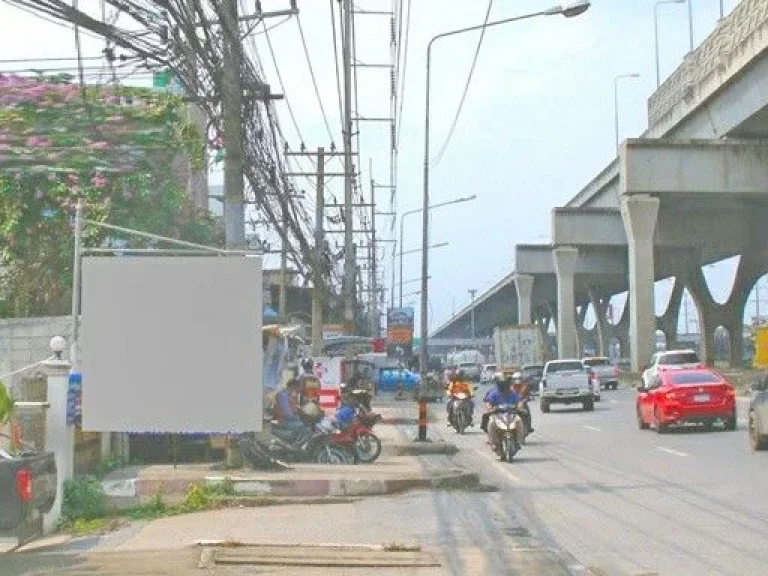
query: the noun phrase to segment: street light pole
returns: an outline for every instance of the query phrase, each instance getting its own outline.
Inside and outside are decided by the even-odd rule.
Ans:
[[[685,0],[658,0],[654,7],[654,24],[655,46],[655,55],[656,73],[657,87],[660,87],[660,76],[659,53],[658,17],[658,7],[664,4],[681,4],[687,1]],[[692,24],[690,25],[691,33],[691,46],[692,44]]]
[[[497,26],[508,23],[531,19],[539,16],[562,15],[568,18],[577,16],[585,12],[591,5],[590,0],[581,0],[571,4],[558,6],[542,11],[451,31],[436,35],[428,43],[426,55],[425,127],[423,171],[423,200],[422,243],[423,247],[422,256],[422,269],[420,335],[421,339],[420,352],[420,367],[422,374],[426,374],[428,366],[428,355],[427,351],[428,335],[428,319],[429,291],[428,279],[429,243],[429,168],[430,102],[431,62],[432,47],[435,41],[447,37]],[[426,441],[426,427],[419,426],[419,440]],[[422,378],[422,399],[424,396],[424,378]]]
[[[469,293],[471,297],[470,320],[471,326],[470,330],[471,332],[471,339],[474,340],[475,338],[475,311],[474,307],[475,297],[478,289],[470,289]]]
[[[694,48],[694,38],[693,23],[692,0],[688,0],[687,2],[689,25],[689,32],[690,48],[690,52],[693,52]]]
[[[399,265],[399,277],[401,282],[399,292],[399,306],[403,308],[402,280],[403,276],[403,259],[404,221],[406,216],[424,211],[423,208],[416,209],[404,212],[401,216],[400,225],[400,242]],[[446,206],[470,201],[476,199],[476,195],[465,197],[463,197],[452,200],[431,205],[429,208],[430,210]]]
[[[614,77],[614,110],[615,132],[616,153],[618,156],[620,142],[619,139],[619,113],[618,90],[618,86],[619,80],[630,78],[638,78],[641,76],[635,72],[630,74],[622,74]]]

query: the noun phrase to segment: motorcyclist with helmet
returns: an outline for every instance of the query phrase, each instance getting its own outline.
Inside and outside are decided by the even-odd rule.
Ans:
[[[451,375],[449,383],[446,388],[446,393],[450,397],[446,407],[448,418],[448,426],[451,426],[455,400],[455,396],[460,393],[464,393],[469,400],[470,410],[470,426],[474,425],[473,421],[474,407],[474,385],[463,370],[458,370]]]
[[[488,391],[484,397],[485,411],[482,417],[481,425],[481,429],[491,437],[491,432],[488,428],[490,415],[494,408],[503,404],[518,404],[520,397],[512,386],[512,379],[506,377],[502,374],[498,374],[494,377],[495,387]]]
[[[525,403],[525,408],[520,410],[520,415],[526,426],[527,435],[534,431],[532,424],[532,416],[527,404],[530,398],[530,387],[523,377],[522,372],[515,372],[512,376],[512,387],[517,393],[520,399],[518,402]]]

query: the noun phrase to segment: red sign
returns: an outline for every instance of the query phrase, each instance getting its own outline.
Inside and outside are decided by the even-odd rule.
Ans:
[[[372,349],[374,353],[384,353],[386,349],[386,340],[382,338],[375,338],[372,343]]]

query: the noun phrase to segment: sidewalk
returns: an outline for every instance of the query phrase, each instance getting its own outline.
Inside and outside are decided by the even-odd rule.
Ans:
[[[417,428],[380,424],[373,431],[381,440],[383,445],[382,456],[372,464],[339,466],[293,463],[292,470],[278,472],[244,469],[227,471],[216,470],[212,465],[202,464],[132,466],[110,473],[102,483],[111,505],[117,508],[128,508],[149,500],[159,492],[170,501],[181,498],[192,484],[201,482],[215,484],[227,478],[233,481],[236,494],[246,496],[291,497],[354,497],[393,494],[416,489],[447,489],[470,488],[479,484],[478,476],[458,466],[449,456],[457,451],[455,445],[442,442],[440,436],[434,434],[436,426],[431,427],[433,442],[422,444],[414,444]],[[383,417],[389,419],[403,419],[403,410],[391,407],[384,401],[381,407],[374,406]],[[418,457],[429,453],[428,459]]]

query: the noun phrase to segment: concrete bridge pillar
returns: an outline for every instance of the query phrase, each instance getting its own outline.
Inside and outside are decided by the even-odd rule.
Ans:
[[[525,325],[530,325],[532,322],[532,297],[534,278],[532,275],[515,274],[514,279],[517,293],[518,311],[518,324]]]
[[[576,314],[578,345],[579,355],[582,356],[585,354],[585,350],[588,344],[592,343],[596,344],[596,328],[590,329],[586,328],[586,318],[588,310],[588,304],[585,303],[579,307],[577,307]]]
[[[687,270],[685,278],[685,284],[696,305],[698,326],[701,338],[700,350],[702,358],[706,364],[710,366],[714,365],[715,359],[714,333],[720,322],[717,304],[712,297],[701,268],[696,266],[692,269]]]
[[[683,279],[679,276],[675,276],[674,283],[667,308],[662,316],[657,318],[657,329],[664,332],[668,349],[676,347],[678,339],[678,327],[679,317],[685,285]]]
[[[660,200],[657,198],[645,195],[623,196],[621,203],[621,214],[628,242],[629,298],[630,326],[629,325],[631,369],[636,372],[648,363],[655,349],[655,333],[656,329],[654,299],[655,264],[654,257],[654,236]]]
[[[607,312],[609,299],[600,298],[592,286],[588,290],[589,296],[595,312],[596,318],[596,324],[595,329],[597,332],[597,351],[599,356],[607,356],[609,347],[609,336],[610,328],[607,319]]]
[[[578,257],[578,249],[571,247],[558,247],[552,251],[557,280],[557,327],[558,357],[563,358],[574,358],[578,356],[578,339],[575,315],[576,310],[574,285],[575,279],[575,273]]]

